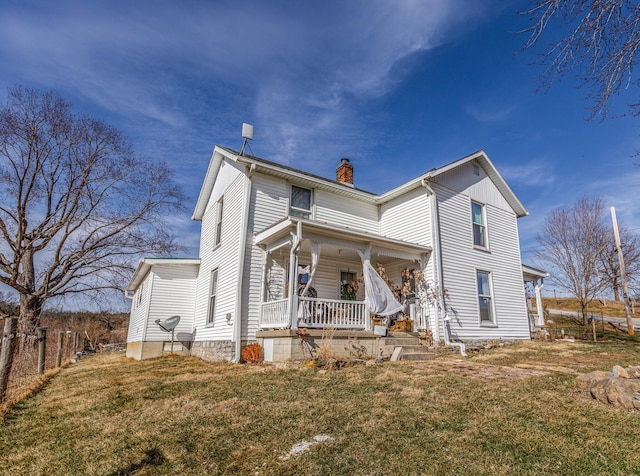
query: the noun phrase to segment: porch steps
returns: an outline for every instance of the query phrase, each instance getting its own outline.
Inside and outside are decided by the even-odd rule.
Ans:
[[[393,351],[390,361],[397,361],[401,360],[408,361],[426,361],[435,359],[436,354],[429,351],[428,347],[421,345],[419,337],[416,334],[400,332],[392,332],[387,338],[386,336],[384,346],[393,347]]]

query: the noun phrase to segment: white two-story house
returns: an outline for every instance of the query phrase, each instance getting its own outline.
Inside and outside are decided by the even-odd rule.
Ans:
[[[201,223],[200,257],[192,259],[142,259],[127,288],[132,305],[126,355],[139,359],[161,355],[171,337],[155,322],[177,314],[181,317],[175,335],[178,350],[210,360],[238,360],[242,349],[247,343],[260,342],[267,362],[304,357],[305,347],[311,354],[329,328],[334,339],[342,340],[336,351],[355,341],[373,355],[380,354],[380,340],[389,326],[400,321],[408,332],[428,334],[437,344],[450,345],[467,341],[498,339],[517,340],[530,339],[530,326],[522,277],[541,284],[544,273],[521,264],[517,220],[528,213],[483,150],[430,171],[381,195],[355,187],[353,165],[343,158],[334,181],[216,145],[192,217]]]

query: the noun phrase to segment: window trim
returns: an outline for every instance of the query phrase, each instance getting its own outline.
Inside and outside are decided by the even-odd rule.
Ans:
[[[497,327],[497,323],[495,307],[495,301],[493,285],[492,272],[481,269],[476,269],[476,292],[478,311],[479,324],[483,327]],[[480,299],[489,299],[489,304],[490,320],[482,320],[482,311],[480,305]],[[479,274],[483,274],[487,276],[487,281],[489,289],[489,295],[482,294],[479,285]]]
[[[357,282],[358,278],[358,274],[357,270],[351,271],[350,268],[345,269],[340,267],[338,270],[338,299],[343,301],[342,294],[342,274],[344,273],[353,275],[354,279],[353,280]],[[357,291],[353,300],[354,301],[358,301],[358,295]],[[344,284],[349,284],[348,282]]]
[[[216,303],[218,291],[219,273],[219,268],[215,267],[217,268],[212,269],[210,275],[210,283],[208,297],[207,310],[206,327],[213,327],[215,323],[215,319]],[[215,280],[213,279],[215,274]]]
[[[289,216],[312,219],[314,215],[314,190],[310,188],[303,187],[295,184],[290,184],[289,191],[289,203],[288,212]],[[309,209],[304,209],[292,206],[292,199],[294,187],[301,190],[309,191]],[[300,213],[300,214],[296,215],[291,212],[294,211]],[[309,214],[307,216],[300,215],[302,214]]]
[[[216,215],[214,233],[214,240],[213,249],[217,248],[221,244],[222,232],[223,209],[224,201],[224,196],[218,200],[216,207]]]
[[[143,280],[140,284],[140,285],[136,291],[136,294],[134,302],[134,310],[138,309],[142,303],[144,290],[144,282]]]
[[[489,250],[489,242],[487,220],[486,208],[486,204],[475,200],[471,200],[471,207],[472,229],[472,237],[473,247],[480,250]],[[482,223],[480,224],[476,223],[474,219],[473,205],[475,205],[481,206],[482,216]],[[484,245],[476,243],[476,236],[475,232],[476,226],[481,227],[481,236],[484,241]]]

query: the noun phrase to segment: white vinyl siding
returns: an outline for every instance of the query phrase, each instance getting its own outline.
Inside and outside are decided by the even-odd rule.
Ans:
[[[133,297],[130,315],[130,319],[127,338],[127,342],[137,342],[143,340],[146,326],[148,308],[149,304],[150,290],[152,279],[152,274],[148,273],[144,279],[140,284]]]
[[[221,232],[223,239],[218,247],[214,247],[213,242],[215,234],[217,211],[217,206],[209,207],[202,218],[201,264],[196,297],[195,316],[196,340],[232,340],[233,326],[228,324],[224,317],[228,312],[234,319],[238,314],[235,308],[240,264],[238,260],[241,234],[243,201],[246,177],[240,173],[224,192],[224,217],[222,221]],[[217,320],[213,325],[207,323],[210,293],[210,276],[213,269],[218,269],[218,279],[215,316]]]
[[[490,339],[494,338],[517,339],[529,339],[529,330],[527,318],[518,241],[517,220],[515,214],[510,208],[502,209],[502,201],[498,206],[485,202],[485,213],[487,222],[491,224],[491,254],[473,248],[469,203],[470,199],[477,200],[477,197],[470,197],[447,188],[434,184],[438,199],[442,261],[443,283],[449,297],[446,302],[448,314],[452,317],[451,326],[454,337],[465,339]],[[481,270],[491,270],[491,276],[496,325],[491,327],[479,325],[476,269]],[[484,185],[493,186],[490,181]]]
[[[153,276],[147,322],[145,341],[170,341],[170,334],[162,330],[154,321],[158,319],[163,320],[175,315],[180,315],[180,321],[175,330],[175,336],[176,340],[190,341],[192,335],[196,282],[198,266],[190,265],[180,265],[165,264],[153,266],[149,274]]]
[[[367,203],[350,198],[338,195],[322,190],[315,190],[314,196],[315,208],[315,219],[317,220],[371,233],[379,233],[378,214],[378,205]]]
[[[263,254],[262,250],[253,245],[253,236],[288,215],[289,197],[289,187],[285,180],[256,173],[252,178],[252,183],[244,267],[242,289],[242,315],[243,319],[242,332],[242,339],[253,339],[259,327],[259,311],[261,299],[261,285]]]
[[[427,246],[432,246],[431,239],[431,231],[430,200],[425,188],[419,187],[382,205],[381,207],[380,230],[380,234],[387,237],[420,244]]]
[[[438,176],[434,181],[438,184],[443,186],[453,191],[458,192],[480,203],[489,204],[493,207],[499,208],[506,211],[513,211],[508,202],[482,168],[483,167],[479,167],[479,175],[474,174],[474,166],[478,163],[472,162],[446,172]]]

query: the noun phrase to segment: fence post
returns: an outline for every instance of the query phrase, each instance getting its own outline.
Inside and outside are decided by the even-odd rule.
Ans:
[[[38,345],[38,376],[43,375],[45,368],[46,343],[47,328],[45,327],[41,327],[37,329]]]
[[[56,368],[60,368],[62,360],[63,342],[64,337],[65,333],[64,331],[59,331],[58,334],[57,352],[56,359]]]
[[[8,385],[9,377],[11,370],[16,342],[15,336],[18,318],[5,318],[4,329],[2,337],[2,347],[0,353],[0,402],[4,401],[5,396]]]

